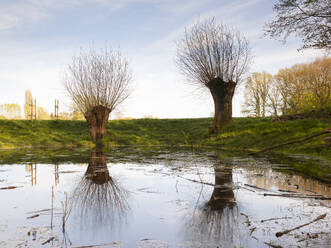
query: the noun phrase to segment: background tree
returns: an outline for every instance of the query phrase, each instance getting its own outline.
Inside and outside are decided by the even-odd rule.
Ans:
[[[282,114],[297,114],[305,112],[309,112],[315,110],[321,110],[323,111],[331,107],[331,58],[323,57],[324,58],[319,58],[312,62],[307,64],[296,64],[289,68],[280,69],[276,75],[272,76],[267,73],[255,73],[247,80],[245,91],[244,113],[251,115],[258,116],[262,115],[263,104],[261,104],[263,100],[259,93],[263,91],[267,92],[266,111],[275,116]],[[267,87],[261,87],[263,79],[263,74],[266,74],[268,79]]]
[[[305,101],[306,85],[304,79],[303,71],[300,65],[295,65],[290,68],[281,69],[275,76],[275,80],[277,81],[277,87],[279,87],[282,97],[283,104],[282,109],[282,114],[289,114],[298,113],[302,107]]]
[[[267,105],[268,97],[272,80],[272,75],[266,72],[260,73],[256,72],[249,76],[245,85],[244,96],[245,101],[244,102],[244,108],[243,112],[256,117],[265,117],[267,110]]]
[[[71,119],[74,120],[84,120],[84,116],[74,104],[71,107]]]
[[[243,76],[247,70],[250,59],[250,51],[248,41],[237,31],[229,28],[222,24],[217,24],[214,17],[205,21],[196,23],[193,27],[185,31],[185,36],[177,43],[177,52],[176,61],[181,73],[190,81],[199,87],[207,88],[213,97],[215,109],[214,114],[214,125],[213,129],[216,133],[223,125],[231,123],[232,119],[232,100],[236,87],[241,81]]]
[[[290,68],[281,69],[275,76],[276,83],[275,87],[279,89],[281,95],[282,107],[282,114],[294,114],[307,111],[326,108],[331,105],[330,97],[331,87],[331,73],[330,69],[331,63],[331,58],[320,58],[309,64],[299,64],[295,65]]]
[[[281,92],[275,80],[274,81],[274,77],[272,77],[268,94],[267,99],[268,97],[267,102],[268,112],[273,116],[278,117],[281,113],[282,101],[281,96]]]
[[[0,116],[3,116],[3,118],[8,119],[21,119],[21,107],[17,104],[1,104],[0,107]]]
[[[313,62],[305,66],[306,80],[308,85],[307,87],[311,95],[312,104],[315,108],[324,107],[330,106],[331,102],[330,100],[331,96],[331,57],[326,57],[322,58],[318,58]]]
[[[33,97],[32,99],[32,94],[30,90],[26,90],[25,93],[25,97],[24,112],[24,116],[26,120],[29,120],[31,115],[31,109],[29,105],[31,104]]]
[[[266,34],[274,38],[281,38],[284,42],[290,34],[294,34],[302,38],[303,45],[302,45],[301,49],[309,48],[313,48],[330,50],[331,46],[331,4],[330,0],[279,0],[274,6],[274,10],[277,14],[275,19],[269,23],[266,24]]]
[[[64,111],[59,113],[59,117],[58,118],[62,120],[72,120],[72,113],[70,112],[66,112]]]
[[[37,107],[37,119],[40,120],[47,120],[51,119],[51,118],[48,112],[45,108],[38,106]]]
[[[75,105],[84,116],[87,121],[92,139],[95,142],[103,137],[106,132],[106,126],[109,118],[109,114],[119,106],[129,95],[129,87],[131,80],[131,73],[127,61],[119,52],[115,52],[108,47],[98,53],[92,49],[87,52],[81,51],[79,55],[74,57],[71,64],[67,69],[64,80],[64,86],[71,97]]]

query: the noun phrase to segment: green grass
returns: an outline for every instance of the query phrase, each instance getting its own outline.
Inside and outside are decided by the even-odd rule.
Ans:
[[[147,119],[119,120],[109,121],[107,129],[107,134],[103,142],[110,146],[166,146],[211,147],[228,150],[244,151],[248,153],[257,150],[293,139],[301,138],[313,133],[319,132],[331,127],[331,122],[330,118],[309,119],[310,118],[287,121],[274,121],[270,118],[234,118],[232,125],[225,128],[217,135],[210,134],[209,128],[212,124],[212,118],[199,118],[195,119]],[[89,136],[88,129],[85,121],[37,121],[13,120],[0,120],[0,149],[26,147],[92,147],[93,145]],[[296,154],[298,153],[325,158],[331,160],[331,154],[330,145],[325,144],[324,135],[305,142],[284,146],[276,150]]]
[[[89,136],[87,127],[85,121],[37,121],[15,120],[0,120],[0,148],[4,149],[11,148],[36,147],[79,147],[83,146],[85,147],[92,146]]]
[[[182,119],[142,119],[109,121],[106,136],[102,142],[107,148],[126,146],[137,148],[142,147],[147,150],[152,150],[156,147],[165,147],[169,148],[184,147],[199,149],[211,149],[219,151],[225,151],[245,156],[252,152],[290,140],[304,137],[331,127],[331,120],[329,116],[282,121],[275,121],[270,118],[234,118],[232,125],[225,128],[217,135],[212,134],[208,131],[212,123],[212,118]],[[36,121],[12,120],[0,120],[0,158],[6,159],[14,148],[42,147],[53,148],[63,147],[68,148],[91,148],[95,145],[91,141],[85,121]],[[290,166],[296,170],[320,179],[327,178],[331,180],[331,146],[323,139],[328,135],[323,135],[304,142],[288,145],[276,149],[272,154],[281,154],[284,161],[284,155],[302,155],[309,158],[319,159],[325,162],[292,162]]]

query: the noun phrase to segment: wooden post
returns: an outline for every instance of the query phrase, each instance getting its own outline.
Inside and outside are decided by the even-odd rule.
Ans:
[[[54,113],[54,117],[57,121],[59,117],[59,100],[56,100],[55,98],[55,104]]]
[[[36,100],[37,99],[34,99],[34,103],[33,104],[33,100],[32,98],[29,104],[30,110],[29,118],[32,122],[33,119],[36,120],[37,113]]]
[[[33,116],[33,99],[31,99],[29,106],[30,104],[30,119],[32,122]]]
[[[59,164],[54,164],[55,173],[54,171],[55,179],[55,186],[59,184]]]
[[[34,169],[35,169],[34,178],[35,182],[34,180],[34,185],[36,185],[37,179],[37,164],[33,165],[35,166]]]
[[[31,184],[33,187],[33,181],[34,183],[33,178],[34,178],[33,173],[34,175],[33,170],[33,164],[30,164],[31,174]]]
[[[36,100],[35,98],[34,101],[34,111],[35,109],[34,118],[36,120],[37,113]]]

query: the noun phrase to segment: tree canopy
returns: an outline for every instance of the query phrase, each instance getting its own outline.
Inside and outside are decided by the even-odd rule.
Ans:
[[[116,52],[109,48],[107,48],[97,53],[93,48],[86,52],[82,50],[78,56],[73,57],[72,63],[68,67],[64,79],[64,86],[71,97],[76,107],[85,115],[95,107],[98,106],[102,106],[106,108],[111,112],[129,96],[129,85],[131,81],[131,72],[129,68],[127,60],[122,56],[120,52]]]
[[[270,36],[273,38],[279,38],[285,42],[289,35],[293,34],[302,38],[302,45],[301,49],[312,48],[330,50],[331,46],[331,0],[279,0],[274,6],[274,11],[276,12],[276,16],[274,20],[266,24],[265,34]]]
[[[331,104],[331,74],[330,70],[331,66],[331,58],[327,57],[323,57],[307,64],[296,64],[289,68],[280,69],[274,76],[266,72],[258,73],[253,73],[248,79],[245,86],[245,94],[244,109],[243,113],[251,116],[262,117],[268,112],[272,115],[277,116],[280,114],[297,114],[317,110],[322,110],[330,108]]]
[[[185,36],[177,43],[177,57],[176,62],[180,71],[187,79],[196,84],[202,86],[206,86],[212,80],[218,78],[225,82],[232,82],[237,83],[241,81],[243,76],[247,69],[250,59],[250,50],[248,42],[237,30],[229,28],[223,24],[218,24],[214,18],[211,18],[204,21],[196,23],[192,28],[185,31]]]

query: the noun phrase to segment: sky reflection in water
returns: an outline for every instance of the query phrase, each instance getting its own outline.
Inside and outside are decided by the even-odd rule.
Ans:
[[[155,160],[147,159],[143,162],[107,163],[107,156],[97,151],[92,151],[87,164],[22,164],[0,165],[0,186],[24,186],[20,188],[0,191],[0,247],[74,247],[105,244],[101,247],[266,247],[265,242],[288,247],[299,242],[303,245],[330,245],[330,234],[325,232],[330,222],[330,201],[263,196],[263,193],[285,193],[278,190],[284,190],[308,194],[320,194],[331,198],[330,186],[298,175],[290,175],[275,171],[271,165],[253,167],[251,159],[233,159],[221,161],[210,156],[199,155],[186,152],[170,154],[172,159]],[[328,213],[326,218],[318,222],[279,238],[275,238],[275,233],[307,222],[324,213]],[[319,233],[318,238],[301,241],[308,233]],[[63,213],[66,206],[67,220],[63,228]],[[270,218],[284,218],[279,220],[260,222]],[[53,210],[52,208],[52,186],[54,186]],[[51,237],[55,238],[48,243],[41,245]],[[205,182],[216,186],[204,184],[196,182]],[[26,219],[37,214],[36,218]]]

